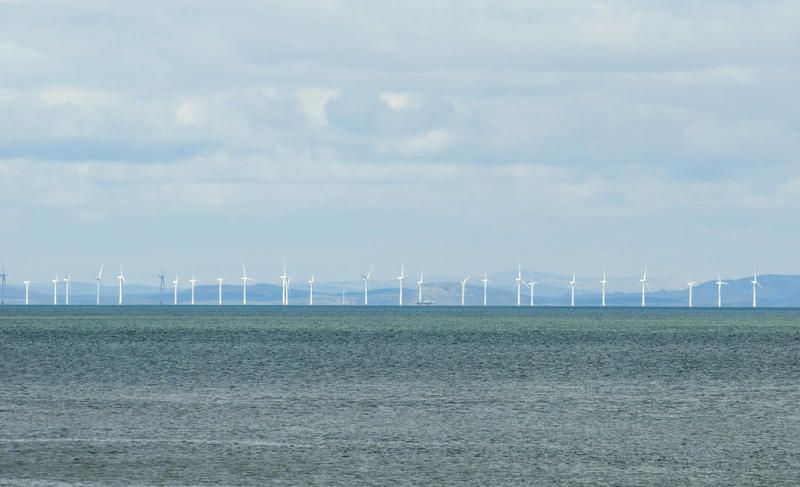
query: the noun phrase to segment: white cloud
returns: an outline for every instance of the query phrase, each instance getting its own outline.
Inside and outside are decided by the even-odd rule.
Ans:
[[[409,106],[410,98],[410,94],[406,93],[396,93],[386,92],[380,94],[380,100],[385,103],[393,109],[397,110],[401,110],[405,109]]]
[[[673,234],[703,234],[706,227],[735,234],[749,216],[787,241],[799,237],[789,216],[795,214],[798,148],[796,87],[800,84],[800,69],[794,47],[800,43],[800,7],[795,1],[727,2],[526,1],[378,4],[303,1],[281,4],[243,1],[226,9],[207,1],[194,2],[191,10],[168,4],[118,4],[102,9],[81,0],[67,3],[4,2],[0,22],[0,187],[9,218],[43,227],[58,226],[65,215],[119,232],[116,214],[141,224],[156,219],[152,232],[175,232],[175,246],[193,244],[175,229],[192,217],[225,216],[218,222],[260,223],[252,232],[266,241],[265,218],[293,227],[289,214],[376,227],[401,234],[412,230],[382,226],[388,222],[457,222],[435,234],[442,247],[461,248],[457,237],[478,225],[486,232],[470,234],[487,253],[508,253],[499,238],[579,241],[591,230],[615,235],[615,246],[652,237],[653,253],[683,246],[680,256],[697,250],[691,235],[676,245]],[[286,231],[297,239],[312,238],[310,230],[298,226]],[[358,239],[342,235],[351,248],[360,245]]]
[[[325,106],[329,100],[334,99],[340,92],[339,90],[327,88],[304,88],[296,91],[296,95],[300,101],[301,108],[310,122],[319,127],[324,127],[328,125],[328,121],[326,115]]]
[[[180,103],[176,110],[175,115],[178,122],[182,124],[191,125],[196,125],[202,122],[204,118],[204,109],[200,102],[194,101],[187,101]]]

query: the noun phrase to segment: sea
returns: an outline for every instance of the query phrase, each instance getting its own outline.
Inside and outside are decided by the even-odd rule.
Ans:
[[[377,485],[800,485],[800,309],[541,308],[423,307],[4,306],[0,308],[0,485],[31,486]]]

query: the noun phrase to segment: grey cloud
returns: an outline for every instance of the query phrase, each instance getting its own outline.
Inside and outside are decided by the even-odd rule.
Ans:
[[[420,133],[434,128],[447,126],[453,123],[454,110],[451,103],[442,96],[433,95],[407,94],[407,106],[399,108],[392,108],[389,103],[381,99],[381,94],[376,92],[366,92],[358,90],[347,90],[326,104],[327,117],[332,126],[348,131],[391,135]]]
[[[224,6],[211,2],[79,2],[0,2],[0,174],[6,205],[24,232],[31,221],[53,224],[53,207],[114,227],[113,211],[139,222],[148,220],[138,212],[160,213],[162,231],[171,232],[170,221],[192,214],[201,222],[204,214],[245,215],[261,242],[269,242],[272,225],[282,224],[303,232],[286,214],[318,221],[345,217],[385,228],[381,218],[435,227],[437,220],[476,222],[499,236],[473,234],[475,247],[506,253],[497,241],[541,236],[579,243],[588,229],[600,233],[613,225],[615,239],[644,240],[665,252],[675,233],[735,233],[737,217],[757,220],[789,241],[797,238],[781,215],[796,213],[796,196],[785,185],[797,179],[800,68],[795,51],[800,42],[800,6],[794,1],[639,2],[540,1],[458,2],[235,2]],[[441,248],[458,248],[459,225],[451,225],[453,240],[442,237]],[[186,236],[173,235],[176,247],[194,245]],[[382,95],[407,96],[393,107]],[[117,199],[117,190],[127,184],[130,198]],[[27,195],[37,195],[23,206],[15,202]],[[544,242],[542,247],[559,253],[558,245]],[[340,236],[355,248],[360,242]]]

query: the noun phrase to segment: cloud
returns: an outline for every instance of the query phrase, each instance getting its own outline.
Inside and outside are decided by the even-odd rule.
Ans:
[[[244,216],[263,227],[252,231],[267,242],[276,221],[291,229],[298,241],[314,233],[290,219],[380,228],[387,232],[409,232],[386,222],[425,226],[443,248],[461,248],[466,233],[486,252],[508,254],[503,240],[580,242],[586,232],[611,233],[624,243],[648,239],[654,250],[686,255],[696,247],[689,243],[712,229],[736,235],[739,225],[761,226],[788,242],[800,237],[785,218],[798,210],[789,181],[797,181],[800,65],[793,47],[800,44],[800,7],[793,1],[732,2],[522,1],[408,2],[400,4],[302,1],[289,3],[239,2],[224,9],[209,1],[193,2],[191,9],[172,3],[106,4],[80,0],[75,2],[0,2],[0,198],[20,230],[60,225],[59,210],[80,221],[117,228],[113,214],[172,234],[176,246],[190,244],[179,223],[211,216],[239,224]],[[569,245],[541,245],[566,260]],[[345,235],[336,237],[355,249],[360,241]],[[686,234],[686,244],[672,240]]]

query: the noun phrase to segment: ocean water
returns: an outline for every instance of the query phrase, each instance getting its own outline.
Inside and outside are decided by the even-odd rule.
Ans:
[[[800,310],[674,309],[330,307],[309,308],[237,307],[7,307],[0,308],[0,485],[39,486],[84,485],[800,485]]]

